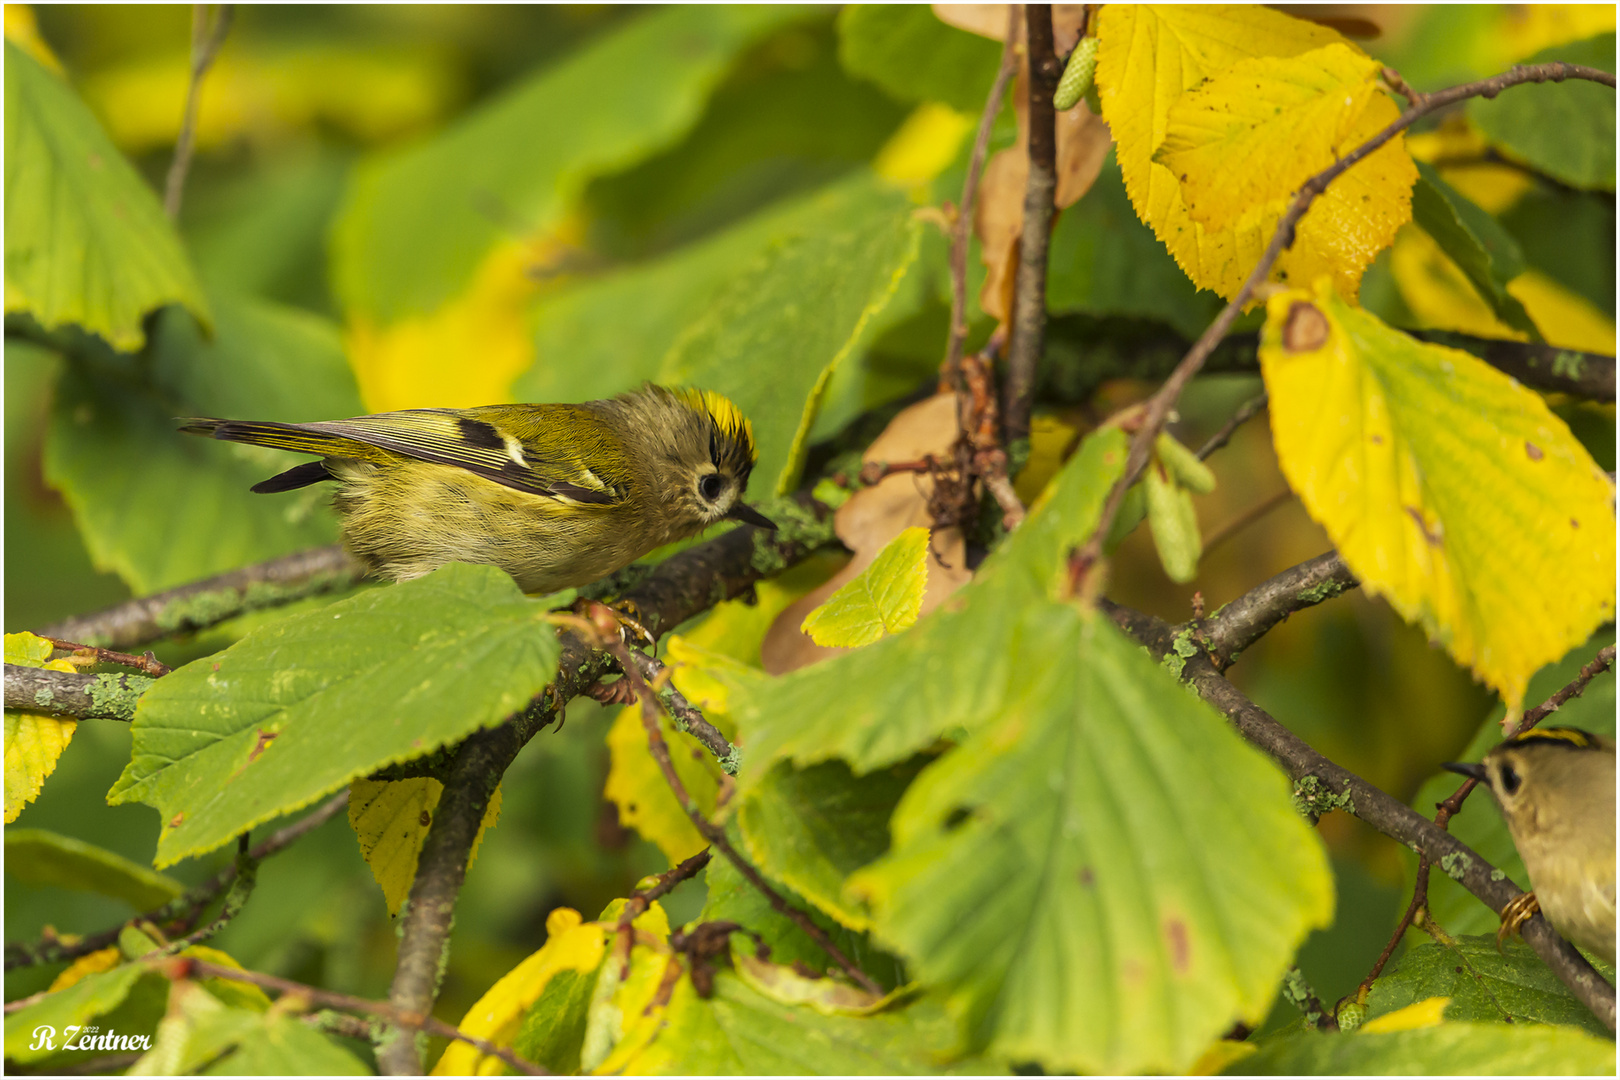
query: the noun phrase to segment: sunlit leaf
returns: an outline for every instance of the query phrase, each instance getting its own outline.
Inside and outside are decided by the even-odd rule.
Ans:
[[[583,923],[578,912],[568,908],[555,908],[546,919],[546,944],[501,978],[470,1008],[457,1026],[466,1033],[505,1047],[513,1047],[526,1016],[560,977],[576,986],[580,976],[593,974],[606,954],[609,934],[602,923]],[[451,1042],[432,1071],[432,1075],[502,1075],[506,1067],[502,1061],[464,1042]],[[577,1069],[577,1045],[572,1068],[547,1055],[530,1057],[533,1047],[518,1047],[516,1052],[552,1071],[570,1072]],[[583,1015],[577,1024],[582,1035]]]
[[[72,718],[7,710],[4,714],[4,823],[9,824],[15,821],[24,807],[36,798],[76,731],[77,722]],[[5,663],[71,673],[77,669],[66,660],[50,660],[54,647],[51,642],[30,633],[4,635]]]
[[[1577,349],[1612,356],[1616,347],[1616,323],[1612,316],[1599,309],[1583,296],[1573,292],[1540,271],[1531,269],[1518,276],[1507,287],[1509,293],[1522,304],[1548,343],[1564,349]]]
[[[1289,58],[1344,41],[1335,31],[1261,7],[1109,5],[1100,12],[1097,84],[1104,113],[1114,136],[1128,194],[1139,217],[1150,225],[1194,283],[1228,297],[1235,294],[1269,242],[1283,203],[1278,200],[1249,210],[1228,230],[1212,231],[1191,218],[1176,172],[1150,159],[1169,128],[1170,110],[1188,90],[1252,58]],[[1342,293],[1354,296],[1363,270],[1410,216],[1409,190],[1416,174],[1399,135],[1332,183],[1300,222],[1294,244],[1279,258],[1272,275],[1283,280],[1313,280],[1322,273],[1333,274]],[[1399,110],[1379,93],[1341,131],[1331,153],[1342,156],[1392,122]]]
[[[1467,353],[1416,341],[1338,299],[1324,281],[1314,296],[1299,289],[1272,296],[1259,357],[1269,392],[1273,435],[1283,473],[1369,593],[1386,597],[1405,619],[1417,623],[1517,709],[1530,674],[1581,642],[1614,614],[1614,486],[1542,398]]]
[[[367,1075],[367,1070],[353,1054],[316,1029],[283,1010],[258,1011],[226,1005],[196,982],[178,981],[171,985],[169,1010],[157,1028],[151,1049],[130,1067],[127,1075],[177,1075],[202,1072],[232,1075]]]
[[[89,974],[63,989],[21,1010],[6,1015],[4,1056],[9,1061],[23,1063],[44,1059],[61,1047],[66,1039],[59,1037],[54,1044],[37,1041],[35,1031],[42,1026],[53,1028],[59,1036],[72,1026],[83,1026],[87,1021],[111,1012],[124,1002],[144,975],[151,983],[162,984],[163,978],[140,964],[123,964],[107,971]]]
[[[110,803],[143,802],[158,809],[164,822],[155,860],[161,866],[214,848],[262,822],[304,806],[383,766],[422,755],[503,720],[530,702],[555,675],[559,648],[544,602],[526,599],[509,576],[492,567],[453,563],[423,578],[360,594],[324,608],[267,625],[221,653],[194,662],[157,681],[142,699],[133,724],[133,758],[108,796]]]
[[[362,854],[382,890],[390,917],[396,915],[407,897],[415,877],[419,856],[443,791],[443,784],[433,777],[416,777],[395,781],[377,781],[362,777],[350,783],[348,818],[356,834]],[[467,868],[471,868],[485,831],[499,820],[502,792],[498,785],[490,799],[467,859]]]
[[[157,873],[116,853],[78,839],[42,829],[7,829],[5,833],[5,851],[9,875],[24,883],[93,892],[124,901],[139,912],[158,907],[180,895],[186,886],[168,875]],[[11,768],[8,760],[7,771],[9,777]]]
[[[149,311],[169,303],[180,303],[206,323],[210,310],[173,228],[153,192],[111,143],[90,113],[63,81],[8,40],[5,45],[5,310],[27,312],[48,329],[71,323],[102,336],[117,349],[133,352],[145,342],[142,319]]]
[[[1189,217],[1213,231],[1229,229],[1251,208],[1291,196],[1309,177],[1333,164],[1341,144],[1376,94],[1379,62],[1337,41],[1294,57],[1264,57],[1242,60],[1180,96],[1169,109],[1167,130],[1151,159],[1177,175]]]
[[[1234,1019],[1254,1024],[1271,1008],[1277,981],[1306,933],[1332,919],[1333,891],[1322,847],[1291,807],[1287,781],[1270,761],[1239,738],[1213,710],[1191,695],[1103,617],[1063,604],[1034,602],[1017,650],[1023,675],[1018,691],[912,783],[894,815],[892,851],[851,878],[847,889],[870,903],[877,940],[895,945],[924,984],[939,990],[972,1046],[1054,1069],[1105,1073],[1185,1070]]]
[[[639,704],[619,710],[606,739],[611,762],[603,796],[617,807],[619,822],[658,846],[672,866],[708,846],[675,797],[650,750]],[[714,811],[723,773],[711,754],[690,736],[677,731],[666,716],[660,715],[660,723],[676,772],[691,796],[706,816]]]
[[[930,529],[914,527],[903,530],[878,553],[873,563],[805,618],[802,629],[819,645],[834,647],[859,647],[909,628],[917,620],[927,576]]]

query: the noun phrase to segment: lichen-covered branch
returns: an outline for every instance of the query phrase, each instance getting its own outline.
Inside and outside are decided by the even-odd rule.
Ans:
[[[72,617],[36,631],[40,636],[65,639],[103,648],[128,649],[177,633],[200,630],[250,611],[277,606],[358,583],[365,570],[338,545],[299,552],[130,601],[92,614]]]
[[[1218,669],[1224,671],[1251,645],[1294,612],[1313,606],[1357,587],[1358,583],[1336,551],[1331,551],[1282,572],[1250,590],[1200,623],[1198,628]]]
[[[94,674],[57,671],[7,663],[5,667],[4,708],[84,719],[107,719],[127,722],[133,718],[137,701],[153,683],[153,679],[139,675],[119,673]]]

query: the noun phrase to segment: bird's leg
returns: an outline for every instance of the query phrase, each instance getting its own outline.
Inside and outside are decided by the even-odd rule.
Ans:
[[[1518,935],[1523,924],[1541,910],[1536,894],[1532,891],[1520,895],[1508,904],[1501,913],[1501,923],[1497,935],[1497,944],[1500,951],[1506,937]]]
[[[595,604],[600,603],[611,611],[619,625],[630,632],[632,644],[652,648],[655,644],[654,638],[639,621],[640,610],[633,600],[624,599],[609,603],[580,598],[573,603],[572,610],[576,614],[589,619],[590,608]]]

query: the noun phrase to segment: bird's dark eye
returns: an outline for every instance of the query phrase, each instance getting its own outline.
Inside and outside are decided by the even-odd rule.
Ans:
[[[712,502],[718,498],[723,488],[723,481],[718,474],[711,473],[704,476],[699,482],[698,488],[701,496],[706,500]]]
[[[1501,789],[1505,794],[1512,795],[1517,791],[1522,782],[1521,777],[1511,765],[1504,764],[1501,768],[1499,775],[1499,782]]]

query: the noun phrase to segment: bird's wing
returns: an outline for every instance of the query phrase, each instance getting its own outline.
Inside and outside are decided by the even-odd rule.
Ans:
[[[367,451],[372,448],[423,461],[459,467],[513,489],[588,505],[612,505],[622,500],[628,491],[629,465],[616,436],[596,412],[576,406],[546,405],[542,406],[492,406],[474,409],[416,409],[300,424],[203,420],[188,421],[185,430],[218,438],[329,456],[381,461],[387,458]],[[527,434],[523,439],[509,433],[515,427]]]

